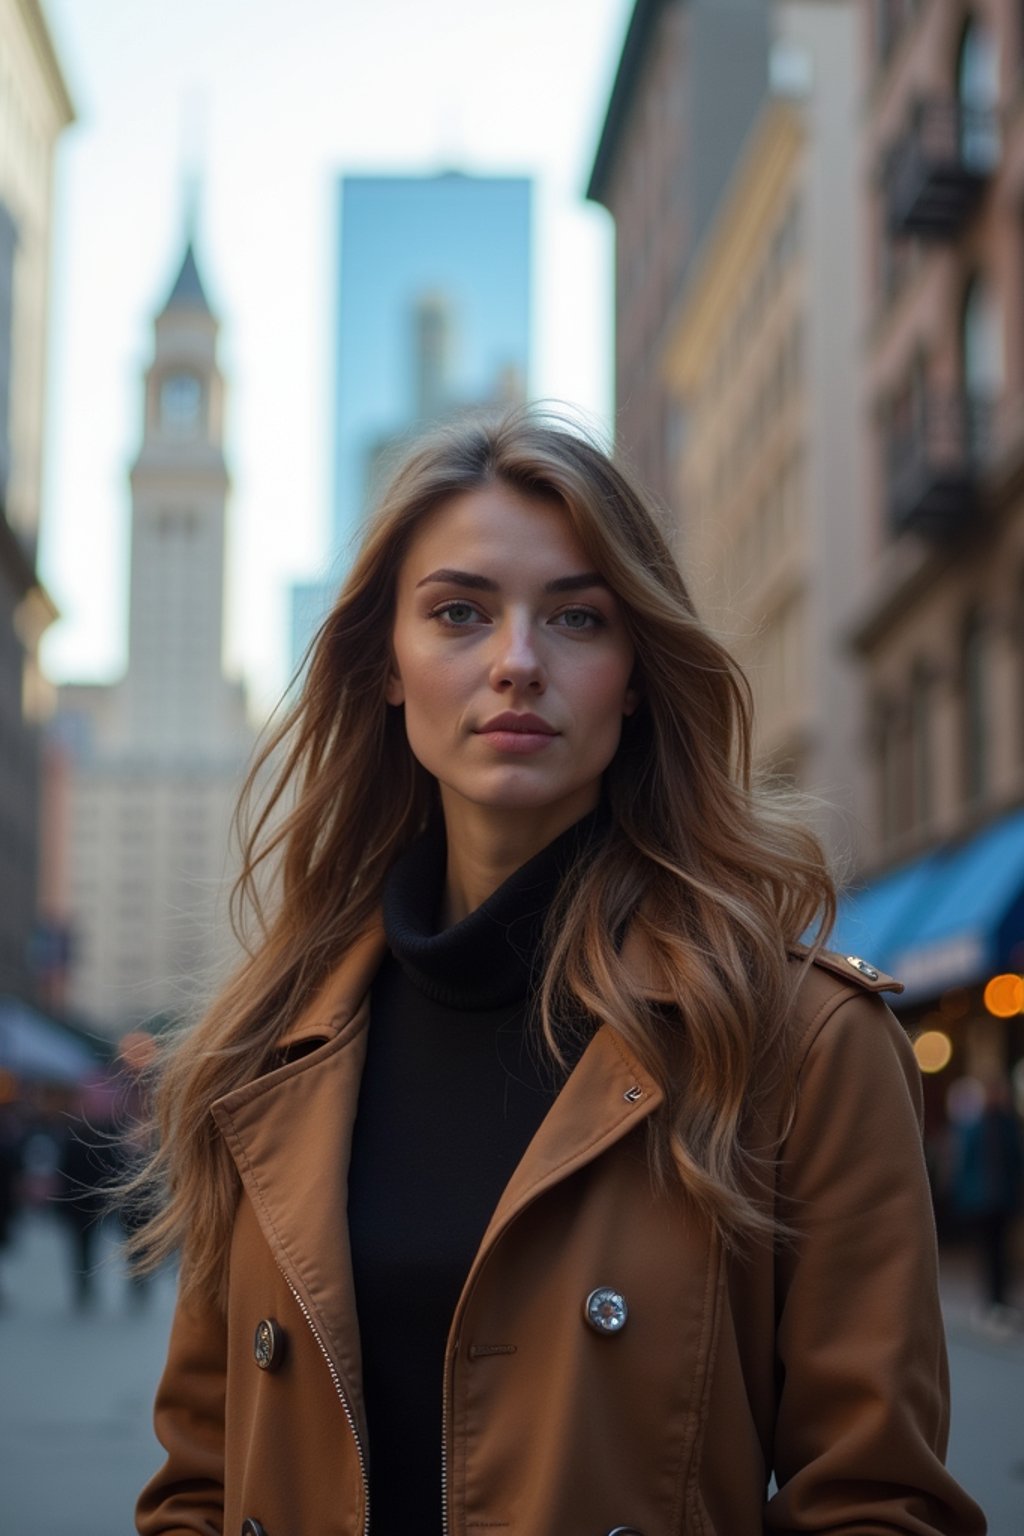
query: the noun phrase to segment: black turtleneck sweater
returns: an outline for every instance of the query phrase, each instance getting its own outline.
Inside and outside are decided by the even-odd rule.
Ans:
[[[389,951],[373,984],[367,1054],[354,1130],[349,1181],[348,1216],[368,1423],[372,1536],[428,1536],[441,1531],[442,1370],[448,1329],[465,1277],[498,1198],[564,1080],[544,1046],[529,1009],[542,964],[540,944],[544,920],[562,876],[605,823],[599,810],[570,829],[507,880],[483,905],[458,924],[437,932],[445,869],[444,827],[436,825],[399,860],[388,879],[383,908]]]

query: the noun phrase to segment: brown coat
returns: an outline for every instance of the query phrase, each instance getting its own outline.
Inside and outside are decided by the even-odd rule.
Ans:
[[[875,992],[887,986],[838,959],[811,968],[798,995],[799,1102],[778,1163],[778,1200],[799,1237],[745,1259],[730,1256],[678,1196],[652,1193],[641,1129],[661,1093],[612,1027],[599,1030],[522,1159],[501,1199],[467,1278],[448,1340],[444,1389],[444,1457],[437,1476],[448,1536],[506,1532],[508,1536],[761,1536],[767,1532],[909,1533],[980,1536],[985,1520],[942,1467],[948,1421],[946,1357],[937,1295],[934,1232],[919,1135],[920,1084],[902,1029]],[[352,953],[288,1038],[317,1047],[221,1100],[213,1110],[244,1184],[230,1252],[228,1318],[179,1306],[155,1414],[168,1460],[141,1496],[136,1519],[142,1536],[203,1532],[205,1536],[358,1536],[367,1531],[359,1346],[344,1218],[348,1151],[368,1024],[366,993],[381,952],[374,936]],[[599,1286],[614,1287],[629,1306],[622,1332],[603,1336],[585,1321],[584,1300]],[[266,1370],[254,1358],[254,1331],[263,1319],[274,1324],[272,1359]]]

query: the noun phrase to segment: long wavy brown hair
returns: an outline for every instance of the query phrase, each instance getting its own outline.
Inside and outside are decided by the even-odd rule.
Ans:
[[[628,473],[577,427],[528,410],[439,430],[411,449],[382,496],[349,574],[310,651],[300,696],[257,757],[238,811],[244,859],[233,897],[247,957],[198,1024],[181,1034],[164,1054],[155,1091],[155,1152],[135,1185],[160,1192],[159,1207],[132,1242],[136,1257],[147,1266],[182,1248],[184,1289],[223,1299],[224,1257],[239,1190],[237,1173],[209,1112],[214,1100],[272,1068],[279,1039],[376,914],[386,873],[437,805],[437,786],[409,751],[401,710],[385,703],[397,575],[414,529],[449,498],[495,482],[560,504],[582,546],[619,600],[635,649],[642,700],[604,777],[612,825],[596,852],[566,882],[553,908],[538,1017],[548,1046],[559,1055],[555,1020],[570,1015],[615,1026],[666,1093],[665,1106],[652,1123],[652,1160],[659,1179],[675,1178],[730,1244],[772,1228],[764,1204],[752,1196],[744,1126],[759,1093],[779,1076],[792,982],[786,947],[813,927],[827,933],[834,916],[835,892],[819,843],[777,800],[751,783],[751,702],[748,684],[729,655],[700,622],[656,514]],[[640,980],[619,942],[627,930],[642,947],[655,990]],[[274,764],[270,790],[254,795]]]

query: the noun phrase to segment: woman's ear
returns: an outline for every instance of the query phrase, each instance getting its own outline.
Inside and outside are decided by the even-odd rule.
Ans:
[[[385,691],[385,697],[388,704],[397,706],[403,704],[405,699],[404,685],[392,661],[392,666],[388,674]]]
[[[626,689],[623,701],[622,712],[624,717],[630,717],[635,714],[642,700],[642,691],[634,673],[634,678]]]

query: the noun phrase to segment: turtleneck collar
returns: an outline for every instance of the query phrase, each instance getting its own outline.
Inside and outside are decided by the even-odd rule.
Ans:
[[[547,912],[565,874],[592,840],[604,835],[610,814],[602,804],[567,830],[510,876],[484,903],[457,924],[437,931],[446,865],[445,829],[440,816],[398,859],[388,875],[383,898],[384,925],[390,949],[409,978],[425,995],[450,1008],[473,1010],[504,1007],[524,1000],[540,973],[541,939]]]

